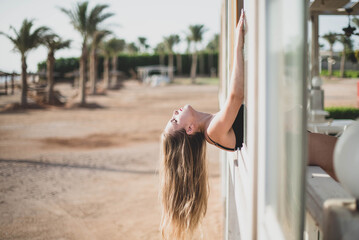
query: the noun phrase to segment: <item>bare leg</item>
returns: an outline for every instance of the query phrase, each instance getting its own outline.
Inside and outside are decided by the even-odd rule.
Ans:
[[[333,159],[334,149],[337,139],[336,137],[325,135],[324,134],[308,133],[308,165],[312,165],[319,166],[325,171],[333,178],[337,180],[334,170],[333,163]]]

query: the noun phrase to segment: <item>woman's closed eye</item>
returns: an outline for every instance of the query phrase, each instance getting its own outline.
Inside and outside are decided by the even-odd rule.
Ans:
[[[173,118],[172,117],[171,122],[173,122],[177,123],[177,120]]]

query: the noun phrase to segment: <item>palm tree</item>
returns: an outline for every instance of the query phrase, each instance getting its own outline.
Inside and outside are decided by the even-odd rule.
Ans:
[[[189,53],[190,51],[191,45],[192,39],[191,41],[191,37],[192,36],[188,35],[186,37],[187,48],[186,49],[186,53]]]
[[[160,44],[159,42],[155,48],[154,47],[154,52],[158,54],[159,54],[159,61],[160,65],[165,65],[165,56],[166,48],[164,43],[162,41]]]
[[[182,75],[182,54],[178,51],[177,50],[176,57],[176,61],[177,75]],[[181,40],[179,36],[177,35],[178,36],[177,43],[178,44],[179,44]]]
[[[206,48],[209,52],[208,56],[208,60],[209,66],[211,77],[213,77],[212,74],[212,72],[215,72],[211,70],[214,68],[213,63],[213,54],[219,50],[219,34],[215,34],[212,40],[207,44]]]
[[[353,44],[351,38],[347,37],[343,35],[339,37],[338,40],[340,42],[343,44],[343,48],[342,53],[340,67],[340,77],[344,77],[345,64],[346,54],[347,50],[352,50]]]
[[[138,37],[138,39],[140,47],[141,52],[146,52],[146,51],[149,47],[149,45],[147,43],[147,38],[143,37]]]
[[[92,37],[92,41],[91,45],[89,70],[90,84],[90,90],[91,94],[95,95],[96,93],[96,85],[98,74],[97,67],[98,69],[98,61],[97,56],[98,46],[103,39],[105,37],[112,32],[105,30],[99,30],[94,33]]]
[[[92,9],[88,9],[88,1],[86,1],[81,3],[77,3],[72,10],[70,9],[60,8],[60,10],[66,14],[70,19],[70,21],[74,28],[81,34],[82,38],[82,51],[80,61],[80,93],[81,105],[85,105],[86,101],[86,62],[88,55],[88,48],[87,46],[89,37],[93,36],[97,29],[99,24],[114,14],[110,13],[103,13],[104,10],[110,6],[106,5],[98,4]]]
[[[38,47],[42,42],[43,38],[45,34],[48,30],[48,28],[43,26],[37,28],[33,31],[31,31],[33,26],[33,20],[24,19],[21,27],[18,32],[14,27],[10,26],[10,29],[12,29],[15,35],[14,37],[0,31],[0,33],[8,38],[14,45],[14,50],[17,51],[21,54],[22,69],[21,76],[22,81],[21,100],[21,106],[26,108],[27,104],[27,66],[26,61],[27,55],[29,51]]]
[[[118,83],[117,82],[117,75],[118,55],[121,52],[125,49],[126,43],[124,39],[113,38],[108,42],[111,53],[112,61],[112,82]]]
[[[359,19],[355,17],[355,18],[352,19],[352,21],[358,28],[359,26]]]
[[[137,54],[139,52],[139,48],[137,47],[136,43],[132,42],[126,45],[127,51],[131,54]]]
[[[338,35],[334,33],[330,32],[326,34],[321,37],[326,40],[328,43],[330,47],[330,55],[328,61],[328,72],[329,76],[332,76],[332,72],[333,56],[333,47],[334,43],[338,40]]]
[[[107,41],[102,43],[100,48],[103,56],[104,56],[104,72],[103,76],[104,82],[104,88],[108,90],[109,88],[110,90],[110,73],[109,62],[110,58],[112,55],[112,51],[110,43],[110,41]]]
[[[202,75],[204,75],[205,69],[205,60],[204,56],[205,52],[204,50],[205,49],[201,50],[198,52],[199,60],[199,73]]]
[[[173,68],[174,64],[173,53],[173,49],[174,45],[178,44],[180,40],[179,36],[177,35],[171,35],[167,37],[164,37],[164,43],[167,50],[169,54],[169,60],[168,65],[170,69],[169,74],[170,81],[173,81]]]
[[[47,69],[46,73],[47,77],[47,92],[46,99],[47,103],[52,104],[54,104],[54,94],[53,90],[54,86],[54,76],[53,78],[55,59],[55,53],[56,51],[61,49],[70,47],[71,40],[62,40],[58,35],[54,34],[49,34],[45,36],[43,41],[48,50],[47,62]]]
[[[189,26],[190,32],[188,36],[194,44],[193,47],[194,47],[192,55],[191,74],[192,83],[195,83],[196,78],[197,60],[197,51],[196,46],[197,42],[201,42],[202,41],[203,35],[206,30],[204,27],[204,25],[191,25]]]

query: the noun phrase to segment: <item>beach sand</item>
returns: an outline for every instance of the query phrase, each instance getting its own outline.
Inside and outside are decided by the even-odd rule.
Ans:
[[[123,89],[109,92],[104,96],[88,96],[87,101],[101,106],[101,108],[78,109],[52,108],[0,114],[0,239],[160,239],[159,229],[160,209],[158,197],[159,185],[158,167],[159,155],[159,135],[174,110],[188,103],[198,110],[212,112],[218,111],[218,87],[203,85],[176,85],[154,88],[144,86],[135,81],[127,81]],[[209,179],[211,189],[208,210],[201,229],[204,239],[222,239],[223,214],[220,185],[219,152],[215,147],[208,146]],[[55,87],[65,95],[74,94],[74,90],[65,84],[60,84]],[[17,96],[0,96],[0,106],[20,98]]]
[[[218,108],[218,87],[205,85],[175,85],[153,88],[144,86],[135,81],[127,81],[123,89],[109,92],[103,96],[88,96],[88,102],[101,108],[54,108],[4,113],[0,114],[0,239],[160,239],[159,231],[160,211],[158,198],[159,184],[158,170],[160,133],[174,110],[188,103],[198,110],[206,112],[216,112]],[[223,217],[223,206],[220,187],[219,150],[208,144],[209,181],[211,189],[207,214],[201,228],[203,239],[222,239]],[[356,79],[343,80],[331,79],[324,82],[325,106],[356,106]],[[17,102],[20,98],[18,94],[13,96],[0,96],[0,108],[11,102]],[[66,84],[59,84],[55,87],[66,96],[74,95],[76,91]]]
[[[324,82],[322,87],[324,91],[324,103],[325,107],[337,107],[341,106],[350,107],[355,107],[359,108],[359,102],[357,102],[357,93],[358,95],[357,83],[359,79],[355,78],[351,79],[344,79],[332,77],[331,79],[323,77]]]

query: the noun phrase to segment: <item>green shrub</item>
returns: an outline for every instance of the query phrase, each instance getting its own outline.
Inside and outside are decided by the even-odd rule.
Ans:
[[[358,78],[359,76],[359,71],[355,70],[345,70],[344,73],[344,77],[347,78]],[[340,77],[340,70],[333,70],[332,72],[332,76],[336,77]],[[329,70],[323,69],[320,74],[322,76],[329,76],[328,71]]]
[[[219,78],[203,77],[197,77],[196,80],[196,84],[199,85],[219,85]],[[188,85],[192,84],[191,81],[191,80],[188,76],[187,78],[177,77],[179,78],[175,78],[173,84],[184,85]]]
[[[329,118],[338,119],[351,119],[355,120],[355,119],[359,118],[359,110],[358,108],[350,107],[328,107],[324,109],[329,112]]]
[[[124,72],[129,76],[132,68],[132,70],[137,71],[137,67],[142,66],[159,65],[159,54],[154,54],[152,55],[148,54],[134,55],[122,54],[118,56],[117,69]],[[61,58],[56,60],[54,68],[55,72],[59,73],[59,78],[63,78],[65,73],[73,71],[79,68],[79,58]],[[189,75],[191,66],[192,56],[191,54],[181,54],[182,66],[182,75]],[[209,57],[209,53],[200,53],[200,55],[203,55],[204,65],[204,75],[210,75]],[[214,67],[218,74],[218,53],[214,53],[212,67]],[[103,70],[103,57],[99,57],[98,62],[98,72],[101,77]],[[46,70],[46,61],[38,63],[38,71]],[[198,55],[197,74],[200,75],[200,57]],[[166,66],[168,63],[168,55],[165,55],[164,61]],[[175,54],[174,57],[174,66],[177,67],[177,59]]]
[[[54,72],[59,73],[59,77],[62,79],[65,73],[73,71],[79,68],[79,58],[58,58],[60,59],[56,59],[54,67]],[[44,61],[39,63],[38,64],[38,71],[46,70],[46,61]]]
[[[338,70],[333,70],[332,72],[332,76],[336,77],[340,77],[340,71]],[[328,70],[322,69],[320,75],[323,76],[329,76],[329,74]]]

